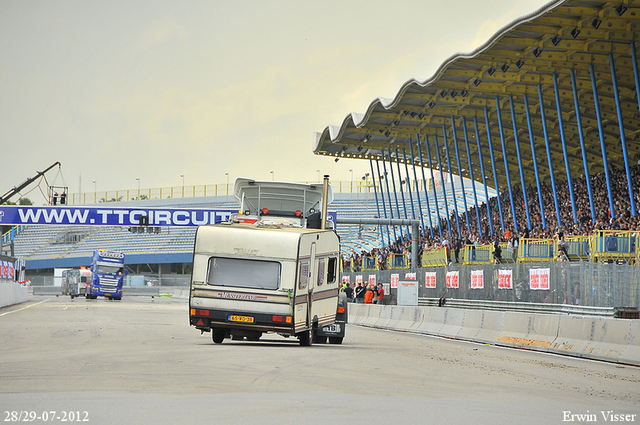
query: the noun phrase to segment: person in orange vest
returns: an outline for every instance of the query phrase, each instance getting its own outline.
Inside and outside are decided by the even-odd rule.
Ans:
[[[367,286],[366,291],[364,298],[364,303],[367,304],[371,304],[373,301],[373,290],[372,285],[368,285],[370,286]]]

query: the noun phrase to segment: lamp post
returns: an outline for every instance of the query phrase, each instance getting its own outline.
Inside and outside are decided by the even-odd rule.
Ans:
[[[94,186],[94,203],[97,203],[97,187],[96,180],[91,181],[93,182]]]
[[[184,174],[180,174],[180,176],[182,179],[182,196],[184,199],[184,189],[185,187]]]
[[[275,177],[274,172],[272,169],[270,172],[272,176],[272,181],[274,181]]]
[[[137,195],[137,200],[140,200],[140,178],[138,177],[136,177],[137,185],[138,194]]]
[[[226,180],[226,194],[229,195],[229,173],[227,172],[225,172]]]
[[[351,189],[351,193],[353,193],[353,169],[349,169],[349,170],[351,173],[351,180],[350,185]]]

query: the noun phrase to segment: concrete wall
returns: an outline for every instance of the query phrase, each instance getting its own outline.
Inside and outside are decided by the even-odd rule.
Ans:
[[[640,320],[553,314],[544,314],[462,309],[443,307],[406,307],[383,305],[350,303],[348,317],[351,324],[394,330],[407,331],[496,345],[521,348],[640,366]]]
[[[29,296],[28,289],[27,287],[23,287],[19,285],[12,281],[2,280],[4,281],[0,281],[0,307],[3,307],[20,303],[27,301]]]

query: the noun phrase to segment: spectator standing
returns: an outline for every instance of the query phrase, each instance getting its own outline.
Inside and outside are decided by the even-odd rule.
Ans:
[[[346,295],[349,302],[353,302],[353,298],[354,294],[353,288],[351,287],[349,283],[346,283],[346,287],[344,288],[344,292]]]
[[[377,303],[380,304],[384,304],[384,299],[385,295],[383,285],[380,283],[378,283],[378,287],[377,288],[378,292],[378,296]]]
[[[369,286],[365,288],[364,303],[367,304],[371,304],[373,301],[373,296],[374,294],[371,285],[369,285]]]
[[[364,284],[358,283],[355,289],[355,297],[356,303],[363,303],[365,302],[365,298],[366,288]]]

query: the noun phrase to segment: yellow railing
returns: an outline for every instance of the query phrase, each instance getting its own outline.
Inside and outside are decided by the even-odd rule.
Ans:
[[[622,260],[627,261],[631,259],[638,261],[639,248],[638,231],[626,231],[600,230],[590,237],[590,242],[589,246],[592,261],[613,261]]]
[[[446,248],[439,248],[435,249],[425,252],[423,252],[422,257],[422,267],[443,266],[447,266],[448,262],[446,251]]]
[[[361,270],[364,271],[371,271],[378,270],[379,268],[378,260],[377,256],[373,255],[371,256],[363,256],[361,260]]]
[[[69,194],[68,199],[68,204],[90,204],[108,202],[119,202],[152,199],[184,198],[233,195],[233,183],[221,184],[186,186],[179,186],[159,188],[133,189],[89,192]],[[339,181],[331,182],[332,190],[336,193],[374,193],[374,185],[372,179],[368,178],[367,180]],[[411,186],[411,191],[424,191],[422,181],[412,181]],[[322,184],[318,182],[305,181],[300,183],[311,184]],[[376,180],[376,192],[381,190],[378,182]]]
[[[392,270],[395,269],[405,269],[410,268],[410,264],[408,254],[390,254],[388,258],[388,269]]]

